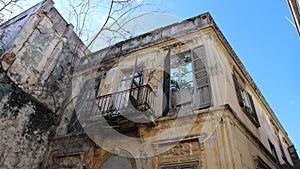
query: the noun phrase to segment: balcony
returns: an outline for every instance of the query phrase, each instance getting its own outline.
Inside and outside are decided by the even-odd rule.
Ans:
[[[97,97],[98,103],[98,107],[100,114],[100,119],[105,119],[107,123],[111,126],[116,128],[120,128],[124,124],[132,127],[139,123],[144,123],[149,124],[153,122],[149,119],[152,119],[154,110],[153,109],[154,103],[156,96],[152,89],[149,85],[144,85],[138,87],[118,92]]]

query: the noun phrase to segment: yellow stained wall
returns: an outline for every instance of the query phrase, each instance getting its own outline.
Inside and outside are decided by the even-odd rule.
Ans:
[[[254,160],[259,157],[272,168],[275,168],[275,164],[270,154],[271,150],[268,144],[268,138],[274,145],[279,157],[281,157],[278,139],[269,119],[276,121],[261,100],[259,96],[249,80],[242,71],[241,65],[235,62],[232,55],[226,46],[221,42],[220,38],[212,28],[208,28],[157,44],[153,44],[153,46],[127,54],[113,59],[112,69],[108,70],[101,82],[100,89],[100,95],[110,94],[116,92],[121,70],[131,68],[135,65],[144,65],[144,70],[154,70],[155,80],[151,79],[150,82],[154,90],[158,95],[156,100],[155,113],[156,120],[154,126],[146,127],[140,135],[144,139],[128,139],[120,140],[118,135],[100,136],[94,141],[112,149],[106,150],[116,153],[125,151],[135,155],[140,153],[141,149],[147,153],[148,159],[147,165],[151,168],[158,168],[161,166],[182,163],[194,162],[198,163],[199,168],[219,168],[226,169],[241,168],[252,169],[256,168],[257,162]],[[207,64],[207,69],[209,76],[212,98],[212,105],[210,108],[183,114],[166,117],[161,117],[161,112],[162,108],[163,62],[168,50],[171,50],[171,55],[196,48],[204,44],[206,54]],[[234,71],[245,83],[245,88],[252,96],[260,124],[258,128],[250,121],[248,117],[239,105],[232,77]],[[165,145],[175,141],[180,142],[177,146],[166,149]],[[101,157],[94,159],[94,166],[100,166],[104,161],[97,161]],[[286,137],[285,132],[278,128],[280,139]],[[290,143],[288,138],[283,147],[286,149]],[[142,167],[142,162],[137,162],[138,169]],[[291,162],[289,155],[285,149],[288,161]],[[177,43],[184,42],[184,45]]]

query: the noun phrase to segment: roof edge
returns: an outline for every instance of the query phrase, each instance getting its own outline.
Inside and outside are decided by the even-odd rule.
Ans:
[[[40,9],[45,2],[49,1],[53,4],[54,4],[53,0],[44,0],[34,5],[26,10],[15,16],[11,18],[5,22],[0,25],[0,27],[1,27],[5,25],[10,24],[20,19],[20,18],[24,17],[25,14],[32,10],[34,10],[29,14],[32,14],[36,12],[37,11],[33,9]]]
[[[287,132],[285,130],[277,117],[260,90],[250,75],[246,69],[244,65],[239,58],[227,40],[221,31],[218,27],[217,24],[213,23],[212,26],[215,31],[216,32],[218,37],[221,41],[225,47],[232,57],[234,61],[241,71],[246,78],[249,83],[261,100],[269,112],[273,119],[275,119],[276,123],[281,130],[283,131],[286,136],[288,136]],[[290,142],[291,143],[292,143],[290,139],[288,138]],[[214,22],[213,19],[212,21]]]
[[[149,43],[153,44],[157,44],[162,42],[166,40],[170,40],[173,36],[176,37],[187,31],[191,32],[195,31],[209,27],[212,27],[220,40],[233,59],[236,64],[246,78],[249,83],[259,97],[262,102],[270,114],[272,118],[276,121],[276,123],[283,132],[288,137],[288,135],[268,103],[264,97],[254,81],[237,55],[217,25],[209,12],[207,12],[197,16],[169,25],[165,26],[144,34],[140,35],[136,37],[119,42],[114,45],[108,47],[95,52],[81,58],[81,63],[87,60],[93,64],[84,64],[78,69],[92,68],[90,67],[99,64],[99,60],[104,61],[130,53],[139,50],[149,47]],[[172,27],[176,27],[177,26],[182,26],[183,29],[172,33],[171,36],[167,36],[166,32],[170,31]],[[149,36],[154,34],[159,36],[152,38]],[[192,27],[185,28],[186,25],[190,25]],[[291,143],[290,139],[288,138]]]
[[[195,31],[211,26],[212,22],[212,18],[209,12],[207,12],[197,16],[178,22],[165,26],[143,34],[130,39],[125,40],[117,43],[113,45],[97,51],[92,53],[81,59],[81,63],[87,60],[93,61],[94,64],[99,63],[98,59],[99,60],[108,60],[129,53],[151,46],[150,44],[157,44],[169,39],[175,38],[179,36],[188,31],[189,32]],[[175,28],[180,26],[180,29]]]

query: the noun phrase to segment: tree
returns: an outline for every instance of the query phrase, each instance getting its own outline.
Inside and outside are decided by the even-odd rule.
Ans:
[[[139,16],[135,14],[139,12],[143,12],[143,13],[151,11],[151,12],[155,11],[155,4],[141,0],[103,0],[99,1],[93,0],[81,1],[73,0],[69,0],[65,3],[68,3],[66,10],[64,11],[70,23],[74,24],[74,30],[84,43],[85,42],[88,48],[91,48],[96,39],[101,37],[107,41],[108,45],[111,45],[117,41],[114,40],[119,39],[124,40],[132,36],[132,32],[130,32],[124,28],[129,22]]]
[[[125,1],[120,1],[108,0],[102,3],[95,0],[81,1],[70,0],[68,5],[64,5],[66,8],[71,20],[66,22],[74,24],[74,29],[79,37],[71,36],[64,36],[65,29],[70,34],[75,35],[68,28],[73,26],[67,24],[67,29],[64,25],[58,34],[52,28],[57,26],[52,24],[60,24],[59,22],[51,23],[47,17],[52,8],[48,8],[44,11],[42,10],[27,16],[43,19],[49,24],[40,25],[40,21],[33,25],[27,26],[34,29],[35,35],[31,34],[30,30],[27,32],[23,30],[24,36],[29,37],[25,34],[30,34],[30,38],[35,39],[22,44],[17,44],[20,49],[24,47],[25,52],[32,49],[40,52],[34,60],[25,60],[31,55],[27,55],[22,58],[30,65],[28,67],[21,64],[17,65],[18,68],[11,71],[10,66],[14,64],[14,60],[8,63],[4,68],[2,64],[6,64],[3,60],[2,54],[15,54],[14,59],[20,57],[19,50],[15,51],[4,46],[0,56],[1,65],[0,66],[0,83],[4,86],[14,86],[9,88],[1,88],[0,92],[5,91],[3,95],[8,96],[9,103],[17,103],[15,97],[23,104],[13,105],[5,111],[1,111],[11,115],[18,108],[18,112],[12,118],[4,117],[0,117],[4,121],[8,123],[1,133],[6,133],[12,124],[16,124],[19,126],[17,118],[22,117],[22,126],[14,131],[19,133],[18,138],[14,138],[14,134],[5,136],[9,137],[5,140],[0,139],[2,146],[9,142],[13,145],[17,144],[16,140],[22,140],[27,151],[22,152],[15,156],[8,147],[0,146],[0,166],[6,165],[5,161],[10,157],[15,162],[12,166],[13,169],[23,165],[27,168],[33,168],[42,160],[41,155],[45,153],[47,149],[46,144],[47,137],[60,122],[63,116],[71,117],[67,112],[74,112],[69,103],[78,95],[71,95],[70,92],[75,67],[79,64],[80,59],[90,53],[89,48],[82,48],[82,44],[79,39],[85,42],[90,46],[99,36],[104,30],[108,30],[112,32],[118,32],[118,35],[123,35],[121,31],[126,23],[124,18],[133,15],[136,11],[146,5],[140,2],[131,0]],[[20,4],[22,0],[15,0],[7,1],[1,0],[1,24],[10,17],[6,13],[8,12],[11,17],[17,9],[21,8]],[[101,7],[103,19],[102,25],[95,22],[94,12]],[[42,110],[38,113],[40,105],[47,107],[51,107],[48,114],[55,117],[49,118],[42,113]],[[29,157],[27,162],[17,160],[22,158],[30,153],[35,155],[34,162]],[[34,131],[31,124],[36,124],[38,122],[43,130]],[[43,63],[43,69],[33,72],[30,70],[35,69],[39,63]],[[43,59],[45,51],[55,55],[48,55],[49,58]],[[29,79],[26,73],[31,71],[32,81],[26,81]],[[37,148],[41,147],[44,149],[38,154],[33,147]],[[56,45],[48,44],[47,40],[54,40]],[[15,92],[13,91],[24,91],[24,97]],[[43,115],[44,119],[43,121],[35,115]],[[23,107],[31,109],[27,112],[22,111]],[[7,105],[7,101],[0,99],[3,105]],[[48,126],[45,126],[45,120],[51,121]],[[26,100],[28,94],[33,99]],[[0,40],[4,36],[3,31],[0,36]],[[53,49],[53,51],[47,51],[43,49]],[[66,37],[73,38],[69,40],[64,39]],[[46,43],[42,45],[36,42]],[[1,28],[5,29],[3,23]],[[36,105],[31,104],[36,101]],[[33,118],[35,123],[31,123]],[[22,135],[23,131],[27,134]],[[25,74],[26,78],[22,78]],[[61,51],[54,51],[57,49]],[[33,130],[26,130],[29,128]],[[31,141],[27,141],[31,138]]]
[[[0,0],[0,23],[1,25],[4,20],[9,18],[9,16],[13,15],[15,11],[16,6],[17,8],[21,8],[18,3],[21,0]]]

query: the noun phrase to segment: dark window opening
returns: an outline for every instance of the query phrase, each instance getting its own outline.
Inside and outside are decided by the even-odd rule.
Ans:
[[[74,110],[71,117],[70,121],[67,127],[67,134],[72,133],[84,132],[83,131],[83,129],[76,114],[76,111]]]
[[[99,96],[98,95],[99,90],[102,78],[102,76],[98,76],[95,80],[95,97]]]
[[[280,166],[279,158],[278,157],[275,147],[270,140],[268,140],[271,151],[271,153],[273,156],[274,158],[275,156],[277,168],[280,168],[279,166]]]
[[[198,169],[198,164],[196,163],[192,163],[190,164],[180,164],[174,165],[164,166],[160,168],[162,169]]]
[[[290,146],[288,149],[290,155],[293,163],[295,167],[299,167],[300,169],[300,162],[299,157],[296,150],[294,146]]]
[[[271,169],[271,167],[269,167],[267,163],[266,163],[258,156],[253,160],[255,160],[256,166],[257,169]]]
[[[237,95],[239,103],[243,110],[250,119],[255,125],[257,127],[261,126],[260,125],[259,122],[255,108],[253,100],[251,95],[246,91],[237,78],[235,74],[233,74],[233,78],[235,85]]]

